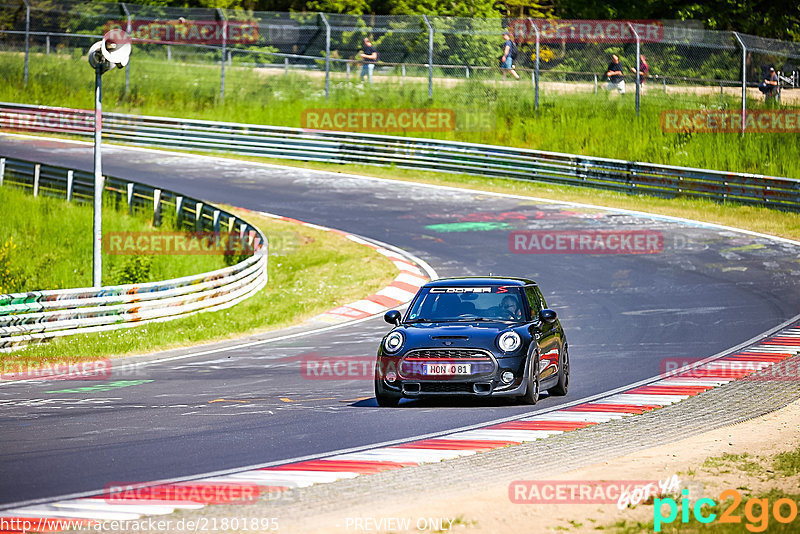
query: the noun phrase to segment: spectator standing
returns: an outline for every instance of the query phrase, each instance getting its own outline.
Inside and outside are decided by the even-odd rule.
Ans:
[[[771,99],[776,99],[778,95],[779,89],[778,85],[779,83],[777,74],[774,67],[770,65],[767,75],[759,85],[759,89],[765,94],[765,101],[769,101]]]
[[[517,47],[513,40],[512,40],[510,32],[505,32],[503,35],[504,41],[503,48],[503,52],[499,59],[500,59],[500,68],[504,79],[509,72],[518,80],[519,76],[514,69],[513,62],[517,54]]]
[[[362,49],[361,56],[363,64],[360,76],[360,79],[363,84],[365,75],[368,76],[369,83],[372,84],[372,77],[375,65],[377,61],[378,54],[376,49],[368,38],[364,38],[364,43]]]
[[[644,92],[645,82],[649,72],[649,66],[647,63],[646,58],[644,54],[640,54],[639,63],[640,90],[640,91]],[[632,67],[630,67],[631,72],[636,73],[636,70]]]
[[[611,91],[612,90],[617,89],[621,95],[625,93],[625,82],[623,76],[624,67],[619,63],[619,58],[616,54],[612,54],[610,59],[612,59],[608,66],[606,74],[608,81],[607,90]]]

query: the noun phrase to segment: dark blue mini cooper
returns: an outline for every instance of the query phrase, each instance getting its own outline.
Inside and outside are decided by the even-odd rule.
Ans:
[[[492,277],[474,278],[442,278],[421,287],[403,318],[396,309],[385,313],[385,321],[396,326],[383,338],[379,348],[375,380],[375,394],[379,406],[396,406],[402,398],[441,395],[502,396],[515,397],[524,403],[536,404],[541,390],[547,390],[550,395],[567,395],[569,381],[569,358],[566,338],[555,311],[548,309],[541,291],[535,282],[529,279]]]

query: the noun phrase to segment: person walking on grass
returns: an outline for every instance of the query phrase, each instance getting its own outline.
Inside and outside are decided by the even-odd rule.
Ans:
[[[608,84],[606,88],[609,91],[616,89],[621,94],[625,94],[625,82],[623,77],[624,67],[619,63],[619,58],[616,54],[612,54],[611,57],[612,61],[609,63],[606,74],[608,80]]]
[[[369,83],[372,84],[372,77],[375,65],[378,57],[376,49],[372,44],[368,38],[364,38],[364,42],[361,54],[361,56],[363,63],[362,69],[360,77],[362,83],[363,83],[365,75],[368,76]]]
[[[503,48],[503,52],[499,59],[500,59],[500,68],[504,79],[509,72],[514,78],[519,79],[519,76],[514,69],[513,62],[517,55],[517,46],[512,39],[510,32],[505,32],[503,35],[504,41]]]

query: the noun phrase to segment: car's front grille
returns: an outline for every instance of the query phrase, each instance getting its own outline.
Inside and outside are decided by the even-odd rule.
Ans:
[[[439,382],[433,383],[420,382],[420,393],[474,393],[473,384],[461,382],[443,383]]]
[[[459,348],[446,349],[418,349],[410,351],[404,355],[400,362],[399,369],[401,377],[423,380],[431,380],[444,381],[483,376],[493,373],[496,366],[494,359],[488,351],[481,349]],[[469,367],[468,373],[448,375],[440,372],[434,374],[425,369],[434,365],[461,365],[466,363]]]
[[[492,361],[487,351],[480,349],[457,348],[451,349],[419,349],[408,352],[404,358],[439,359],[451,359],[474,358],[484,359],[487,361]]]

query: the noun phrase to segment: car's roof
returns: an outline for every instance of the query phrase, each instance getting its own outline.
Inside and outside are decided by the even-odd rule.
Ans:
[[[513,286],[519,286],[536,285],[535,281],[525,278],[509,277],[490,276],[486,277],[463,277],[443,278],[429,282],[422,287],[460,287],[481,286],[485,285],[490,286],[502,285]]]

